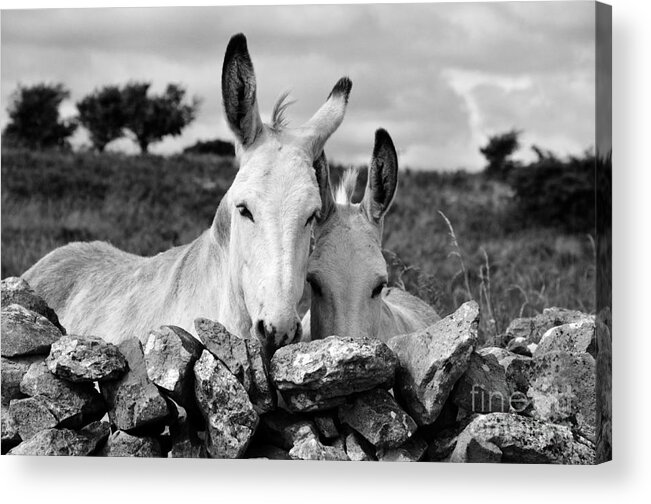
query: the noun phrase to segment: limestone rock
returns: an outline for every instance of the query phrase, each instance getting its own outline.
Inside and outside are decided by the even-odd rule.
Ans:
[[[510,399],[511,391],[507,383],[505,370],[494,355],[488,354],[471,353],[468,368],[457,383],[452,396],[453,403],[466,410],[479,413],[500,412],[508,412],[510,408]]]
[[[101,396],[90,383],[73,383],[60,379],[50,372],[45,362],[35,362],[30,367],[21,381],[20,390],[25,394],[39,400],[50,411],[57,421],[56,426],[74,429],[80,428],[93,421],[98,420],[106,413],[106,407]]]
[[[326,446],[320,442],[312,425],[306,422],[297,426],[293,433],[293,445],[289,451],[289,455],[292,459],[303,460],[349,460],[342,446]]]
[[[378,451],[378,460],[388,462],[419,462],[424,456],[428,447],[424,439],[420,435],[415,435],[399,447]]]
[[[326,413],[319,414],[315,414],[313,419],[316,426],[321,437],[327,440],[335,439],[339,437],[339,432],[336,425],[333,415]]]
[[[9,277],[2,280],[0,289],[1,293],[1,304],[2,308],[6,307],[12,304],[17,304],[22,306],[27,309],[37,313],[48,319],[54,325],[64,334],[66,334],[65,330],[60,324],[56,314],[39,295],[36,294],[26,281],[19,277]]]
[[[595,337],[595,324],[594,320],[589,318],[576,322],[557,326],[544,333],[533,355],[538,356],[553,351],[562,351],[580,353],[588,352],[594,357],[596,356]]]
[[[264,444],[260,445],[251,446],[247,452],[246,457],[250,459],[258,458],[272,460],[292,460],[288,452],[276,446],[268,444]]]
[[[476,342],[479,317],[479,308],[476,302],[470,301],[462,305],[457,311],[428,328],[413,333],[392,337],[387,344],[395,353],[399,361],[394,390],[399,400],[419,425],[432,424],[438,416],[455,383],[467,369],[471,353]]]
[[[188,400],[193,394],[193,366],[203,350],[203,345],[189,333],[176,326],[163,326],[159,329],[151,331],[148,335],[144,347],[144,356],[147,374],[150,380],[156,385],[167,392],[176,401],[182,404],[187,404]]]
[[[74,382],[82,382],[105,381],[116,379],[123,375],[127,368],[127,362],[116,346],[97,337],[89,336],[66,335],[53,343],[49,355],[46,360],[47,366],[52,373],[63,379]]]
[[[385,389],[375,389],[375,390],[358,395],[351,402],[339,407],[339,418],[341,422],[351,427],[377,448],[392,448],[400,446],[415,433],[417,426],[413,419],[399,407],[392,396]]]
[[[584,436],[593,441],[595,440],[596,404],[596,364],[594,358],[588,353],[573,353],[559,351],[546,353],[533,359],[530,371],[530,380],[527,395],[532,404],[531,416],[552,423],[569,425],[577,430]]]
[[[507,350],[513,353],[529,357],[532,357],[532,352],[529,346],[529,342],[526,338],[522,337],[517,337],[510,340],[507,345]]]
[[[524,338],[529,343],[538,343],[544,334],[550,329],[557,326],[587,319],[595,320],[593,316],[577,311],[555,307],[544,309],[542,314],[537,315],[533,317],[515,319],[510,323],[505,332],[505,337],[507,341],[520,337]]]
[[[43,356],[25,356],[8,359],[10,358],[1,357],[1,402],[3,407],[8,405],[12,399],[18,399],[26,397],[20,390],[20,383],[30,366],[35,362],[43,361]]]
[[[298,414],[292,414],[280,409],[261,415],[260,420],[259,434],[261,439],[265,442],[278,446],[288,451],[292,448],[297,440],[305,436],[308,430],[312,436],[318,436],[318,432],[314,423],[305,416]]]
[[[57,419],[49,409],[41,398],[30,398],[11,400],[9,407],[9,414],[15,423],[15,427],[20,437],[23,441],[27,441],[41,431],[55,427],[58,423]]]
[[[135,429],[158,424],[168,416],[169,412],[166,402],[155,385],[148,379],[142,347],[140,341],[134,337],[121,342],[118,348],[128,363],[128,371],[118,380],[100,383],[100,388],[107,403],[110,421],[120,430],[131,432]]]
[[[207,349],[214,355],[221,360],[244,387],[257,413],[261,414],[275,408],[276,395],[270,384],[262,348],[258,340],[240,338],[230,333],[220,323],[199,317],[195,322],[195,328],[200,339]]]
[[[243,386],[226,367],[208,351],[204,350],[200,358],[195,364],[194,368],[195,380],[195,393],[198,405],[206,421],[209,437],[207,445],[207,449],[210,456],[216,458],[237,458],[243,455],[250,442],[259,422],[259,418]]]
[[[1,353],[2,357],[13,357],[25,355],[47,355],[52,344],[62,336],[62,332],[46,318],[35,312],[27,309],[17,304],[2,307],[1,320],[1,330],[2,336]]]
[[[0,433],[1,431],[1,453],[4,454],[11,448],[20,443],[21,439],[19,433],[17,424],[14,418],[10,413],[8,406],[3,406],[0,412],[1,420]]]
[[[13,455],[52,456],[86,456],[91,454],[96,450],[99,443],[108,436],[109,431],[108,424],[98,422],[92,429],[79,432],[67,429],[49,429],[41,431],[28,440],[22,443],[10,450],[9,454]]]
[[[290,409],[296,411],[316,411],[331,408],[343,403],[347,395],[372,389],[379,386],[390,387],[393,382],[396,364],[396,358],[386,345],[378,340],[367,338],[343,338],[332,336],[325,339],[288,345],[279,349],[272,358],[270,372],[272,380],[280,392]]]
[[[450,458],[451,462],[484,462],[527,463],[581,464],[592,464],[594,459],[594,447],[587,441],[576,439],[569,428],[518,415],[505,413],[492,413],[476,417],[459,436],[455,449]]]
[[[161,457],[160,445],[156,439],[148,437],[136,437],[122,431],[115,431],[108,439],[104,447],[99,454],[101,456],[114,457]]]
[[[351,432],[345,437],[345,448],[348,458],[352,461],[372,461],[376,460],[372,446],[366,446],[368,443],[355,433]]]

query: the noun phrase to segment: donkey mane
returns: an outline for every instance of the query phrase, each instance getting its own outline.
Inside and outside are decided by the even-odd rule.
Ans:
[[[296,102],[293,100],[289,100],[290,91],[284,91],[279,97],[273,107],[271,119],[270,129],[276,133],[279,133],[287,127],[288,122],[285,116],[286,109]]]
[[[335,203],[343,205],[351,205],[358,178],[359,170],[357,167],[351,167],[345,171],[340,182],[335,191]]]

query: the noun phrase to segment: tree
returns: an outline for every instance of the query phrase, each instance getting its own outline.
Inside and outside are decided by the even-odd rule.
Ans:
[[[521,132],[514,129],[510,131],[499,135],[490,136],[486,145],[480,148],[480,152],[484,155],[488,162],[484,172],[488,177],[502,180],[506,180],[511,172],[517,165],[514,161],[508,158],[520,147],[519,142],[519,136]]]
[[[69,97],[70,93],[62,84],[54,84],[41,83],[25,87],[19,86],[12,96],[11,103],[7,109],[10,120],[3,133],[4,139],[10,143],[34,149],[42,149],[54,147],[69,147],[68,139],[75,131],[77,124],[73,121],[61,121],[59,113],[59,108],[62,102]]]
[[[126,116],[124,108],[122,92],[118,86],[107,86],[88,95],[76,104],[79,114],[79,122],[89,131],[91,143],[99,152],[103,152],[108,143],[123,136],[126,122]]]
[[[182,130],[194,120],[200,103],[196,97],[189,103],[184,101],[185,91],[181,86],[174,84],[169,84],[162,95],[149,96],[148,93],[151,83],[131,82],[125,86],[122,92],[122,96],[126,118],[125,127],[133,133],[143,154],[148,152],[149,145],[159,141],[169,135],[176,136],[181,134]]]
[[[191,146],[185,148],[182,152],[189,154],[213,154],[226,157],[235,157],[235,150],[234,146],[231,142],[215,139],[216,140],[198,141]]]

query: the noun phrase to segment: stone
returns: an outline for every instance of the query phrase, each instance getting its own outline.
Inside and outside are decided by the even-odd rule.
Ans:
[[[529,343],[534,343],[538,344],[543,335],[550,329],[557,326],[591,318],[594,322],[594,316],[582,312],[555,307],[544,309],[542,314],[526,318],[516,318],[510,323],[505,332],[505,339],[508,341],[520,337],[524,338]]]
[[[506,358],[514,355],[513,353],[504,348],[498,347],[487,347],[476,350],[477,353],[482,356],[493,355],[499,362]]]
[[[8,450],[21,442],[21,438],[18,430],[18,426],[13,416],[10,412],[8,406],[3,406],[0,412],[1,422],[0,430],[1,436],[1,454],[5,454]]]
[[[46,361],[49,370],[55,375],[68,381],[79,382],[109,381],[119,378],[127,371],[127,362],[116,346],[98,337],[88,336],[65,335],[53,343]]]
[[[507,350],[513,353],[529,357],[532,357],[532,352],[529,347],[529,343],[527,339],[523,337],[517,337],[510,340],[507,345]]]
[[[276,408],[276,396],[270,384],[262,347],[258,340],[240,338],[227,331],[224,326],[217,322],[202,318],[197,318],[194,323],[199,339],[211,353],[223,362],[229,370],[245,388],[257,413],[261,414]]]
[[[69,429],[49,429],[41,431],[28,440],[23,442],[8,452],[12,455],[51,456],[87,456],[92,454],[96,450],[99,443],[108,436],[109,430],[108,425],[104,422],[102,426],[93,426],[93,431],[86,430],[79,433]]]
[[[491,413],[477,416],[460,434],[453,452],[450,458],[450,462],[483,462],[528,463],[577,464],[592,464],[594,460],[594,446],[587,441],[575,437],[568,427],[547,423],[520,415],[505,413]]]
[[[400,408],[390,393],[383,389],[376,389],[372,391],[360,394],[351,401],[339,408],[339,420],[353,429],[360,434],[376,448],[394,448],[400,446],[416,432],[417,426],[413,419]]]
[[[510,408],[510,398],[511,392],[506,379],[506,372],[495,355],[487,354],[471,353],[468,368],[457,383],[451,396],[454,403],[459,407],[469,411],[481,413],[498,412],[508,412]]]
[[[540,341],[534,353],[534,357],[553,351],[562,351],[578,353],[589,353],[596,358],[595,323],[593,319],[585,319],[578,322],[560,325],[552,328],[545,332]]]
[[[17,304],[22,306],[27,309],[37,313],[48,319],[54,325],[64,334],[66,334],[65,329],[60,325],[59,320],[56,314],[38,294],[30,287],[26,281],[19,277],[9,277],[2,280],[0,289],[1,295],[1,305],[3,308],[12,304]]]
[[[351,432],[345,437],[345,450],[348,458],[352,461],[372,461],[377,460],[374,454],[374,451],[370,445],[365,447],[368,443],[355,433]]]
[[[452,453],[456,445],[458,437],[458,432],[454,429],[447,429],[440,432],[429,443],[427,454],[427,460],[432,462],[441,461],[447,461],[449,457]]]
[[[339,437],[339,432],[336,425],[334,417],[330,414],[323,413],[314,415],[313,419],[319,433],[322,438],[328,440],[334,439]]]
[[[320,442],[314,430],[304,425],[295,432],[295,437],[292,448],[289,451],[289,455],[292,459],[299,460],[320,460],[343,461],[349,460],[342,446],[326,446]]]
[[[15,427],[20,437],[23,441],[27,441],[41,431],[55,427],[58,423],[57,419],[41,398],[29,398],[12,400],[9,406],[9,414],[15,423]]]
[[[100,383],[100,389],[107,403],[110,421],[120,430],[130,432],[145,427],[155,427],[168,417],[169,411],[167,404],[158,389],[148,378],[142,346],[138,338],[129,338],[118,345],[119,350],[128,362],[128,371],[118,380]]]
[[[45,362],[34,362],[22,378],[20,388],[23,393],[42,402],[57,420],[56,426],[65,428],[76,429],[101,418],[106,413],[106,407],[101,396],[90,383],[73,383],[60,379],[50,372]]]
[[[578,431],[581,435],[595,441],[596,403],[596,360],[589,354],[557,351],[546,353],[533,359],[529,372],[530,379],[527,394],[532,406],[531,416],[547,422],[567,425]]]
[[[242,456],[246,450],[258,425],[259,418],[243,386],[220,360],[216,359],[210,351],[204,350],[194,367],[196,400],[208,427],[207,451],[212,458],[237,458]]]
[[[436,420],[456,382],[466,370],[469,364],[470,356],[476,343],[479,318],[479,307],[476,302],[471,301],[463,304],[457,311],[425,329],[412,333],[396,336],[390,339],[388,344],[398,358],[399,362],[394,390],[396,397],[403,406],[419,425],[428,425]]]
[[[283,410],[280,409],[264,414],[260,417],[260,425],[258,431],[260,438],[266,442],[280,447],[287,451],[291,449],[297,440],[306,434],[301,431],[309,430],[313,436],[318,436],[318,432],[314,422],[302,415],[298,414],[291,414]]]
[[[392,386],[397,362],[396,358],[386,345],[378,340],[367,338],[345,338],[331,336],[324,339],[288,345],[277,350],[272,359],[270,373],[272,381],[280,392],[289,409],[293,411],[315,411],[329,409],[345,402],[345,397],[351,394],[368,390],[381,386],[388,388]]]
[[[17,304],[13,304],[6,307],[2,306],[1,321],[2,344],[0,353],[4,357],[13,357],[25,355],[47,355],[52,344],[62,336],[62,332],[46,318],[35,312],[27,309]]]
[[[161,457],[161,452],[160,445],[156,439],[149,437],[137,437],[122,431],[116,431],[108,437],[106,444],[99,453],[100,456],[113,457]]]
[[[88,441],[91,454],[97,451],[106,441],[111,433],[109,422],[103,421],[96,421],[87,425],[78,431],[79,434],[85,437]]]
[[[0,384],[1,388],[1,403],[3,407],[6,407],[12,399],[18,399],[26,397],[20,390],[20,384],[29,367],[35,362],[43,361],[43,356],[26,356],[22,357],[10,358],[1,357],[1,380]]]
[[[418,462],[423,458],[427,450],[428,446],[424,439],[418,435],[414,435],[407,441],[399,447],[378,451],[378,460],[386,462]]]
[[[159,329],[149,332],[144,345],[144,358],[146,366],[147,375],[154,384],[165,391],[176,401],[182,404],[187,404],[188,398],[193,396],[193,367],[203,350],[203,345],[189,333],[181,328],[174,326],[163,326]]]

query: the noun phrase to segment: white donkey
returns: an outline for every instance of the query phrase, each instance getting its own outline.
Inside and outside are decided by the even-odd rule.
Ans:
[[[268,353],[300,337],[301,327],[296,307],[303,291],[313,221],[321,211],[319,182],[313,166],[326,141],[342,122],[352,84],[348,78],[340,79],[321,108],[303,126],[293,129],[285,128],[283,112],[287,105],[283,96],[275,105],[270,126],[262,123],[258,110],[255,75],[244,34],[232,36],[227,48],[222,70],[222,95],[227,120],[238,141],[239,170],[232,185],[219,204],[211,227],[190,244],[170,249],[153,257],[142,257],[121,251],[104,242],[72,243],[51,251],[22,276],[57,312],[62,323],[71,333],[94,334],[114,343],[164,324],[175,324],[194,334],[193,321],[200,316],[218,320],[230,331],[243,337],[258,337]]]
[[[334,198],[330,187],[328,166],[324,154],[315,163],[315,169],[326,182],[322,187],[323,213],[317,220],[314,231],[315,244],[308,265],[307,280],[311,287],[311,308],[303,319],[304,340],[319,339],[332,335],[359,337],[366,336],[386,341],[392,336],[414,331],[428,326],[440,319],[436,312],[423,301],[398,288],[387,288],[387,268],[381,249],[384,217],[393,201],[397,189],[398,166],[396,152],[392,141],[386,130],[378,129],[375,135],[375,142],[364,196],[360,204],[351,203],[357,179],[357,170],[347,170]]]

